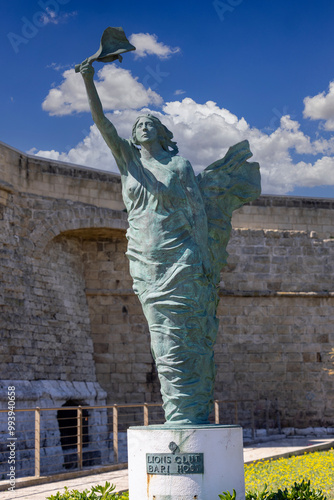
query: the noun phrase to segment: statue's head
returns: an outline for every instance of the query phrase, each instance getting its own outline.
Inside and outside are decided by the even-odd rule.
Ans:
[[[178,148],[176,142],[172,141],[173,133],[165,126],[161,122],[158,118],[150,114],[138,116],[133,126],[132,131],[132,142],[136,145],[140,145],[137,136],[137,126],[140,121],[141,123],[143,118],[151,122],[156,130],[157,134],[157,140],[165,151],[167,151],[174,155],[178,154]]]

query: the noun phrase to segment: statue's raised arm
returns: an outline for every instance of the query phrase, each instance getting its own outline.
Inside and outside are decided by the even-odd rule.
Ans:
[[[94,83],[94,69],[92,65],[93,61],[110,62],[117,60],[122,61],[122,53],[135,50],[135,47],[129,43],[122,28],[108,27],[103,33],[98,51],[80,64],[75,66],[75,71],[80,72],[83,77],[88,97],[89,104],[93,119],[101,134],[111,150],[122,173],[126,167],[126,150],[129,144],[124,139],[120,138],[115,127],[104,114],[102,105]]]
[[[101,134],[114,155],[118,160],[121,156],[121,146],[122,140],[119,136],[115,127],[105,115],[103,109],[102,104],[96,89],[94,82],[94,69],[90,61],[87,58],[80,66],[80,72],[83,78],[85,85],[92,117]]]
[[[111,151],[122,174],[126,174],[127,170],[127,159],[129,146],[128,142],[119,136],[115,127],[105,115],[103,109],[101,101],[94,83],[94,69],[87,58],[80,66],[80,72],[83,78],[85,85],[92,117],[98,129]]]

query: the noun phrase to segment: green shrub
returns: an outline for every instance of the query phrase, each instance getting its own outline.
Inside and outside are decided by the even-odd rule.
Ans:
[[[300,483],[294,483],[294,485],[288,489],[286,487],[284,490],[278,489],[278,491],[269,492],[266,484],[261,492],[246,492],[246,500],[326,500],[326,498],[321,491],[312,489],[311,486],[310,481],[303,481]],[[65,487],[65,493],[56,492],[58,493],[49,497],[45,500],[129,500],[129,495],[128,491],[121,494],[114,492],[115,488],[116,487],[108,482],[106,482],[105,486],[93,486],[90,491],[88,489],[81,492],[74,490],[69,491],[67,487]],[[237,500],[234,488],[232,494],[228,491],[218,495],[220,500]]]
[[[295,483],[289,490],[286,488],[283,490],[279,489],[275,492],[268,492],[267,485],[265,485],[264,489],[260,492],[246,492],[246,500],[326,500],[326,496],[323,495],[321,491],[311,489],[310,481],[305,482],[304,480],[300,483]],[[223,494],[218,496],[222,500],[236,500],[236,493],[234,489],[232,496],[230,492],[223,492]]]
[[[109,482],[106,482],[105,486],[97,485],[99,486],[93,486],[90,491],[86,489],[82,493],[77,490],[72,490],[70,492],[66,486],[64,493],[57,492],[57,495],[52,495],[45,500],[129,500],[128,492],[122,493],[121,494],[114,492],[115,486],[110,484]]]
[[[232,496],[231,493],[229,491],[225,492],[224,491],[222,495],[218,495],[221,500],[236,500],[236,492],[233,488],[233,492]]]

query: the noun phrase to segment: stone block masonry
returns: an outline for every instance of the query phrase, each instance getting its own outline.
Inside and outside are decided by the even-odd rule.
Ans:
[[[156,373],[150,350],[150,343],[148,329],[139,301],[132,291],[132,281],[129,274],[128,261],[125,255],[126,247],[126,240],[123,233],[117,236],[83,241],[83,260],[85,264],[86,296],[91,320],[91,333],[94,345],[94,355],[97,377],[102,386],[106,388],[108,395],[108,403],[131,403],[156,401],[160,397]]]
[[[107,391],[106,403],[143,402],[159,398],[159,389],[149,345],[148,329],[138,301],[132,291],[132,283],[128,270],[128,262],[125,255],[127,219],[121,199],[120,179],[117,175],[41,160],[2,146],[0,150],[1,191],[0,206],[0,277],[1,281],[0,302],[1,326],[1,378],[26,381],[57,381],[98,383]],[[72,399],[78,398],[73,384]],[[28,394],[26,399],[33,405]],[[26,404],[22,399],[18,404]]]
[[[304,231],[293,231],[234,229],[228,248],[229,254],[228,263],[222,274],[220,302],[218,312],[220,319],[220,327],[216,348],[216,358],[218,369],[216,388],[216,399],[261,400],[267,399],[280,409],[281,420],[285,426],[304,427],[308,421],[325,426],[331,422],[334,414],[334,402],[330,396],[333,381],[334,303],[333,281],[334,261],[334,239],[321,240]],[[244,409],[245,419],[249,421],[249,407]],[[259,425],[265,427],[265,416],[263,412]]]
[[[233,227],[240,227],[252,229],[271,229],[316,232],[319,237],[325,239],[334,237],[334,219],[333,215],[334,205],[334,199],[324,199],[320,198],[316,199],[298,197],[280,196],[271,196],[265,195],[234,212],[232,222]]]
[[[33,157],[0,143],[0,332],[1,380],[21,382],[19,406],[43,404],[40,393],[34,386],[42,381],[50,388],[66,383],[66,393],[59,389],[53,400],[60,406],[70,400],[78,400],[77,384],[92,383],[96,394],[88,398],[84,394],[79,402],[91,404],[95,401],[110,403],[151,402],[160,401],[159,385],[151,354],[148,328],[137,297],[133,293],[126,255],[127,218],[121,198],[120,176],[115,174]],[[272,196],[262,196],[259,200],[239,210],[233,218],[234,228],[228,249],[230,255],[222,276],[219,308],[220,328],[215,351],[217,367],[216,399],[261,401],[267,399],[276,404],[280,412],[282,427],[334,426],[333,358],[334,324],[333,282],[334,242],[334,201]],[[244,405],[239,412],[240,423],[249,424],[249,408]],[[265,428],[264,420],[257,423]]]
[[[229,253],[228,264],[223,270],[221,287],[225,290],[232,293],[253,292],[264,293],[285,292],[320,292],[324,293],[333,291],[334,255],[334,238],[328,239],[320,239],[305,231],[255,229],[235,229],[227,249]]]

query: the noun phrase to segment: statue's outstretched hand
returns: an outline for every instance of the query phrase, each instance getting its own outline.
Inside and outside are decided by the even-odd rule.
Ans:
[[[75,66],[75,70],[76,72],[80,72],[84,79],[85,78],[90,77],[92,78],[93,77],[95,72],[93,67],[92,64],[92,60],[91,62],[89,58],[86,58],[82,63]]]

